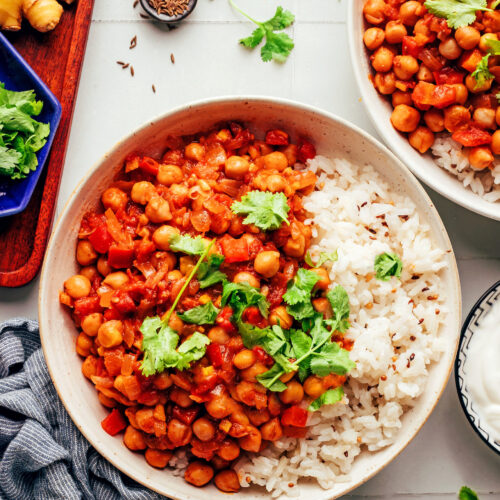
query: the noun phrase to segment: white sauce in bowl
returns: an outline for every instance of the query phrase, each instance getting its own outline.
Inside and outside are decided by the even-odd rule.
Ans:
[[[482,425],[490,431],[496,439],[500,439],[500,300],[498,300],[482,320],[470,341],[465,369],[467,387],[473,399],[475,409],[480,417]]]

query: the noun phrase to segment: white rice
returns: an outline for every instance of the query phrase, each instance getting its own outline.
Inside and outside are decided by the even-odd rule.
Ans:
[[[495,157],[492,170],[488,168],[480,171],[473,169],[469,162],[462,145],[453,140],[446,132],[438,135],[431,149],[436,163],[441,167],[457,177],[462,182],[465,187],[469,187],[474,193],[482,196],[485,200],[493,203],[500,200],[500,159]]]
[[[425,389],[429,364],[439,359],[444,347],[439,331],[447,312],[442,302],[440,270],[445,267],[444,252],[432,241],[429,226],[422,220],[411,200],[392,191],[387,183],[370,167],[359,167],[343,159],[330,160],[319,156],[308,163],[308,168],[316,172],[322,189],[311,194],[303,202],[311,217],[310,222],[315,224],[311,254],[316,257],[322,251],[338,250],[338,261],[331,265],[330,275],[333,284],[341,284],[350,297],[351,325],[346,337],[356,340],[350,357],[358,364],[348,379],[344,401],[332,406],[325,406],[309,418],[307,438],[303,439],[283,438],[256,455],[243,456],[235,466],[243,488],[254,484],[262,486],[275,497],[300,495],[300,478],[313,478],[325,489],[348,479],[352,463],[358,455],[372,453],[393,443],[401,427],[401,417]],[[373,269],[375,256],[384,252],[396,252],[404,262],[401,280],[393,277],[387,282],[375,279]]]

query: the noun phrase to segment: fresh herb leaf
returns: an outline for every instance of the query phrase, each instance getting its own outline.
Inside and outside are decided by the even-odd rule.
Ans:
[[[326,323],[333,329],[343,333],[348,329],[350,325],[348,320],[350,312],[350,308],[348,295],[344,288],[340,285],[338,285],[333,289],[328,291],[326,295],[334,314],[334,320],[326,320]]]
[[[245,309],[251,306],[257,306],[262,316],[267,318],[269,305],[264,295],[262,295],[258,289],[245,282],[241,283],[235,283],[225,282],[223,286],[223,291],[221,299],[221,305],[225,306],[228,302],[232,307],[235,315],[240,319],[242,314]]]
[[[0,146],[0,172],[2,175],[11,176],[15,171],[18,166],[23,155],[19,152],[13,149],[9,149],[3,146]]]
[[[210,344],[210,339],[205,335],[199,332],[195,332],[186,340],[180,345],[177,351],[180,356],[180,358],[177,364],[176,368],[180,370],[188,369],[191,362],[201,359],[205,354],[207,345]]]
[[[202,325],[207,324],[214,324],[216,318],[219,311],[213,304],[212,302],[207,302],[206,304],[198,306],[188,310],[184,313],[177,313],[178,317],[187,323],[194,324]]]
[[[274,16],[266,22],[259,22],[249,16],[238,7],[235,4],[233,0],[229,0],[231,5],[249,20],[258,26],[249,37],[240,39],[240,44],[248,48],[252,49],[259,45],[265,37],[266,41],[261,50],[261,57],[263,61],[267,62],[273,59],[281,63],[285,62],[294,47],[294,43],[288,34],[282,32],[276,33],[276,31],[281,31],[290,26],[295,21],[295,16],[289,11],[284,9],[279,5]]]
[[[213,254],[208,257],[207,261],[203,262],[200,266],[197,274],[197,278],[200,284],[200,288],[203,289],[213,285],[217,283],[227,281],[227,275],[219,270],[219,269],[225,258],[221,255],[217,254]]]
[[[487,8],[487,0],[426,0],[424,5],[430,13],[435,15],[438,17],[446,19],[449,27],[455,29],[472,24],[476,19],[476,11],[491,11],[492,9]]]
[[[275,193],[260,191],[250,191],[248,194],[242,197],[241,201],[232,203],[231,210],[236,214],[248,216],[242,221],[246,224],[253,224],[263,231],[279,229],[283,222],[289,224],[287,216],[290,209],[286,196],[282,193]]]
[[[488,48],[488,52],[493,55],[496,56],[496,55],[500,55],[500,40],[492,39],[486,39],[486,44]]]
[[[477,493],[470,488],[466,486],[463,486],[460,490],[458,495],[459,499],[460,500],[478,500],[479,497],[478,497]]]
[[[189,255],[199,255],[203,254],[206,248],[206,243],[200,235],[194,238],[188,235],[175,234],[169,239],[170,250],[176,252],[180,252],[185,253]]]
[[[474,88],[476,89],[483,86],[486,82],[495,77],[489,70],[488,63],[489,57],[492,55],[488,52],[481,60],[478,64],[475,71],[470,76],[475,79],[476,83]]]
[[[283,392],[288,387],[278,379],[285,373],[279,364],[275,363],[271,369],[261,374],[257,375],[257,379],[259,383],[271,391],[276,392]]]
[[[313,271],[300,268],[299,269],[294,279],[289,282],[287,288],[287,292],[284,294],[283,299],[288,305],[287,310],[296,320],[301,320],[313,316],[315,312],[311,302],[311,297],[313,288],[320,278],[318,274]]]
[[[394,253],[387,253],[387,252],[379,255],[375,258],[374,267],[376,274],[376,278],[383,281],[389,281],[391,276],[395,276],[398,278],[400,278],[403,265],[401,259]]]
[[[329,261],[334,262],[338,260],[338,253],[336,249],[334,252],[327,253],[325,252],[321,252],[317,263],[315,264],[313,263],[312,258],[308,250],[306,254],[304,260],[307,264],[313,268],[317,268],[322,266],[324,264]]]
[[[349,358],[349,351],[340,347],[336,342],[326,342],[312,357],[310,366],[312,373],[321,377],[325,376],[332,373],[339,375],[345,375],[355,368],[356,364]]]
[[[328,390],[310,404],[307,411],[316,411],[324,405],[331,405],[337,403],[341,401],[344,395],[344,391],[342,387],[336,387],[338,388]]]

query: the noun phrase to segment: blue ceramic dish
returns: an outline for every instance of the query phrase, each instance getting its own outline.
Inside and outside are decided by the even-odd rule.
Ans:
[[[44,147],[37,153],[38,163],[37,171],[31,172],[24,180],[12,180],[0,176],[0,218],[18,213],[25,209],[32,195],[48,155],[61,117],[62,109],[59,102],[49,89],[8,41],[5,36],[0,33],[0,81],[4,83],[6,89],[17,91],[34,90],[38,100],[42,100],[44,104],[42,112],[36,119],[41,122],[50,123],[50,134]]]
[[[461,405],[469,422],[474,430],[479,436],[491,449],[500,454],[500,441],[495,439],[482,424],[481,419],[475,408],[475,404],[469,391],[466,384],[466,379],[464,370],[467,360],[469,345],[472,337],[479,326],[483,318],[490,310],[495,302],[500,301],[500,280],[485,292],[472,308],[462,327],[459,349],[455,363],[455,381]]]

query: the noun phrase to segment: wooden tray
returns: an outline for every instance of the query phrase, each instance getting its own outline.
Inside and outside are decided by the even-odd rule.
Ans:
[[[60,23],[52,33],[40,34],[26,26],[19,32],[6,35],[11,42],[60,101],[62,108],[62,118],[51,151],[30,202],[25,211],[13,216],[0,219],[0,286],[15,287],[28,283],[36,276],[40,268],[50,233],[65,156],[74,107],[90,24],[94,0],[79,0],[74,6],[65,9]]]

